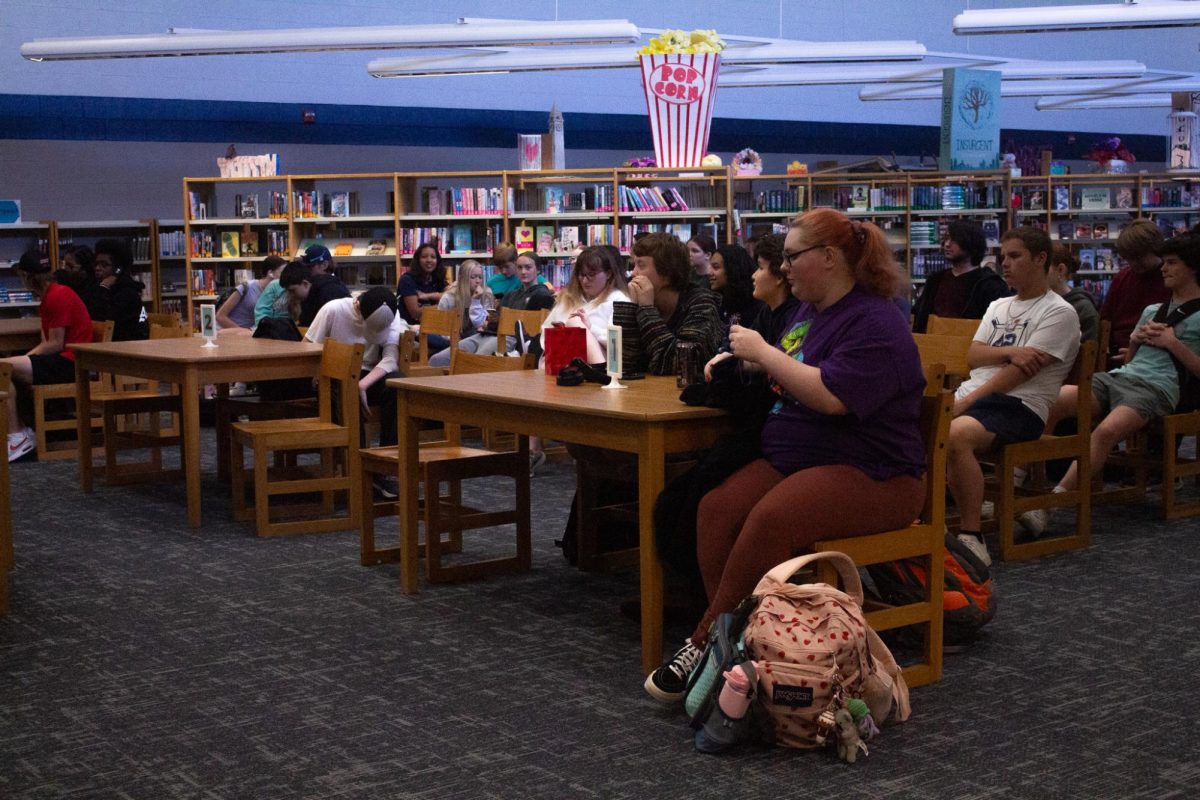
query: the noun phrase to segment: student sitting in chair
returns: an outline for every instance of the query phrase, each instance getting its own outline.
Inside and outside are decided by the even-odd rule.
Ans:
[[[1117,444],[1143,428],[1153,419],[1171,414],[1179,404],[1182,384],[1200,379],[1200,315],[1194,313],[1200,309],[1200,236],[1190,234],[1166,240],[1160,251],[1162,280],[1171,295],[1168,303],[1146,306],[1130,337],[1124,365],[1110,371],[1095,373],[1092,378],[1091,412],[1098,423],[1092,432],[1090,441],[1091,477],[1099,475],[1110,452]],[[1063,386],[1047,420],[1047,430],[1051,432],[1058,421],[1069,416],[1077,404],[1077,386]],[[1046,509],[1033,509],[1017,518],[1032,535],[1042,534],[1051,516]],[[1073,490],[1079,486],[1078,463],[1074,461],[1053,492]]]
[[[234,287],[225,300],[215,311],[220,334],[230,334],[249,335],[254,328],[256,304],[265,289],[274,281],[278,279],[283,268],[287,262],[279,256],[269,256],[253,265],[254,279]]]
[[[380,446],[396,445],[397,440],[396,417],[396,393],[386,389],[386,378],[399,377],[399,340],[408,326],[398,314],[396,296],[386,287],[373,287],[356,298],[339,298],[326,303],[319,311],[305,335],[306,340],[320,345],[327,339],[348,344],[366,344],[362,364],[362,374],[358,386],[364,418],[369,417],[369,404],[381,405]]]
[[[967,380],[957,388],[947,450],[947,484],[961,517],[959,538],[985,566],[992,562],[980,532],[984,479],[978,457],[1000,446],[1039,438],[1055,398],[1077,355],[1080,343],[1079,319],[1072,306],[1050,288],[1048,275],[1052,244],[1046,232],[1027,226],[1008,231],[1000,240],[1004,278],[1017,294],[994,301],[987,309],[966,356],[971,371]]]
[[[529,251],[520,253],[516,260],[516,269],[519,287],[505,293],[500,302],[500,307],[518,310],[549,310],[554,304],[554,295],[548,287],[539,281],[541,269],[541,261],[535,253]],[[459,347],[465,351],[485,355],[496,354],[498,347],[495,324],[490,324],[484,331],[459,341]],[[516,339],[507,336],[503,352],[507,352],[516,347]],[[448,355],[445,364],[449,364]]]
[[[104,238],[96,243],[93,267],[98,289],[96,293],[99,316],[96,321],[114,321],[112,341],[142,340],[147,339],[149,334],[146,312],[142,302],[143,284],[132,277],[133,257],[128,242],[122,239]]]
[[[24,355],[2,359],[11,365],[14,387],[75,382],[75,355],[67,345],[93,342],[92,321],[82,300],[69,288],[57,284],[51,272],[49,260],[36,250],[31,250],[22,255],[16,267],[27,289],[40,299],[39,314],[41,321],[42,341]],[[36,445],[34,430],[20,423],[16,393],[8,398],[8,459],[11,463],[35,449]]]
[[[287,264],[282,270],[278,279],[270,282],[262,292],[254,306],[255,330],[265,318],[293,320],[297,318],[302,303],[308,296],[311,286],[311,268],[302,261],[297,260]]]

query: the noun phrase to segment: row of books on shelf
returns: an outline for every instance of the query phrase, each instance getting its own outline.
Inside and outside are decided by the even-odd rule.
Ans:
[[[23,303],[30,303],[34,302],[34,297],[31,291],[25,290],[11,290],[0,287],[0,304]]]
[[[442,255],[473,252],[491,252],[502,236],[502,227],[498,225],[461,225],[403,228],[400,233],[399,251],[400,255],[413,255],[419,246],[428,242],[436,242]]]
[[[909,244],[915,247],[939,247],[948,235],[949,221],[945,219],[922,219],[911,221],[909,232]],[[988,247],[998,247],[1000,243],[1001,225],[999,218],[988,217],[976,220],[983,232]],[[885,224],[885,229],[889,229]]]
[[[187,253],[187,244],[188,240],[184,231],[159,232],[159,251],[161,257],[184,257]]]
[[[133,259],[137,261],[149,261],[151,257],[150,244],[150,239],[149,235],[139,236],[130,237],[120,236],[113,237],[126,241],[130,247]],[[73,235],[60,235],[58,240],[60,252],[64,253],[76,244]],[[94,241],[89,236],[89,245],[94,245]]]
[[[1067,211],[1087,211],[1115,209],[1130,210],[1136,208],[1134,186],[1090,186],[1074,187],[1063,185],[1049,189],[1034,187],[1018,187],[1015,191],[1019,198],[1019,207],[1026,210],[1046,210],[1049,201],[1050,210]],[[1184,184],[1176,186],[1160,186],[1150,185],[1141,187],[1140,204],[1142,208],[1200,208],[1200,186]]]
[[[511,187],[508,206],[510,213],[567,213],[592,211],[606,214],[613,210],[613,189],[611,184],[602,184],[598,183],[588,187],[569,189],[561,187],[538,185],[515,190]]]
[[[797,186],[787,189],[772,190],[757,192],[738,192],[734,194],[734,207],[740,211],[745,212],[778,213],[796,213],[804,210],[805,188],[801,186]]]
[[[1007,208],[1008,200],[1003,184],[983,182],[967,184],[950,184],[942,186],[913,186],[911,192],[911,209],[916,210],[966,210],[996,208]]]
[[[347,217],[360,213],[359,197],[357,192],[343,191],[324,193],[316,190],[293,191],[292,202],[293,216],[298,218],[313,217]],[[250,216],[245,213],[238,216]]]
[[[1113,248],[1083,248],[1077,251],[1076,256],[1079,262],[1081,271],[1113,271],[1117,269],[1117,264]]]
[[[264,217],[287,219],[289,212],[288,193],[273,191],[268,193],[266,206],[261,205],[259,194],[235,195],[234,202],[233,217],[253,219]],[[220,217],[216,196],[193,191],[188,191],[189,217],[193,221]]]
[[[1112,282],[1112,278],[1078,278],[1072,282],[1074,286],[1088,292],[1093,298],[1098,306],[1102,305],[1107,294],[1110,289]]]
[[[196,258],[255,258],[267,255],[286,255],[288,251],[288,234],[286,230],[270,229],[262,232],[254,231],[244,235],[238,231],[222,231],[215,233],[208,231],[195,231],[191,233],[191,257]]]
[[[940,271],[946,268],[947,264],[944,254],[938,252],[930,252],[926,253],[914,253],[911,262],[911,278],[922,278]]]
[[[686,185],[679,187],[634,186],[620,185],[618,189],[618,203],[621,212],[650,212],[687,211],[693,208],[705,208],[724,207],[724,191],[715,186],[693,185]]]
[[[508,190],[510,201],[506,206],[502,189],[498,187],[461,187],[446,189],[435,187],[426,187],[421,190],[422,204],[422,212],[432,215],[458,215],[503,214],[506,207],[511,207],[512,188]]]

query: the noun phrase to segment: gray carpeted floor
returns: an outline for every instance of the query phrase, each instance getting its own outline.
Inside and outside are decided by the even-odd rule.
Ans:
[[[529,575],[399,594],[396,566],[361,568],[352,533],[259,541],[248,526],[229,522],[225,487],[206,481],[205,527],[186,529],[183,487],[98,488],[91,498],[79,494],[75,464],[16,464],[12,470],[16,555],[10,615],[0,620],[0,798],[741,798],[745,797],[1052,798],[1191,798],[1200,793],[1195,665],[1200,658],[1198,522],[1159,523],[1151,505],[1098,510],[1091,551],[996,568],[1001,607],[984,640],[965,654],[949,657],[943,682],[913,692],[913,719],[885,730],[866,761],[847,767],[824,754],[754,749],[721,758],[696,754],[682,712],[656,706],[640,689],[637,626],[618,615],[618,602],[635,591],[635,575],[587,575],[567,566],[552,542],[560,534],[574,479],[570,467],[556,463],[535,480],[535,566]],[[688,631],[670,630],[671,645]]]

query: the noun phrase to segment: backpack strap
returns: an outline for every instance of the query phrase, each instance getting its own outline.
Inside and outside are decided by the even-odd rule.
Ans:
[[[1170,310],[1168,302],[1162,302],[1151,320],[1173,328],[1186,319],[1200,310],[1200,297],[1185,302]],[[1183,402],[1183,388],[1195,378],[1174,354],[1168,352],[1177,372],[1177,381],[1181,394],[1180,401]],[[1177,404],[1176,410],[1184,410]]]
[[[862,583],[854,562],[844,553],[833,551],[825,551],[804,555],[784,562],[774,567],[764,576],[763,581],[772,581],[781,585],[786,583],[798,571],[811,564],[821,561],[828,561],[835,567],[843,583],[845,593],[851,597],[861,608],[864,602]]]
[[[891,678],[894,715],[896,721],[901,722],[907,720],[911,713],[909,691],[901,669],[890,650],[869,624],[865,629],[870,654],[878,666]],[[876,723],[882,724],[882,720],[877,720]]]

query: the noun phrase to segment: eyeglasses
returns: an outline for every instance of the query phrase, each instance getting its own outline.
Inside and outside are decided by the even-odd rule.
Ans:
[[[825,246],[823,245],[815,245],[790,253],[785,250],[782,254],[784,264],[790,267],[793,260],[799,257],[805,253],[815,249],[819,249]]]
[[[582,279],[592,279],[607,274],[607,270],[601,269],[595,270],[581,270],[578,276]]]

